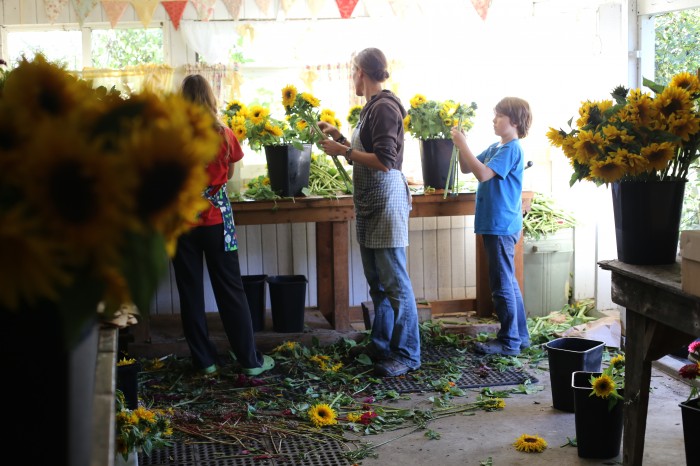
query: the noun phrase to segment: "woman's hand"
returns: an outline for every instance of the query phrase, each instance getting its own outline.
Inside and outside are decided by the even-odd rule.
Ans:
[[[335,140],[340,137],[340,131],[334,126],[327,122],[323,121],[318,121],[318,125],[324,135],[332,137]]]
[[[344,145],[337,142],[332,139],[324,139],[318,142],[318,144],[325,153],[335,157],[339,156],[344,155],[348,147]]]

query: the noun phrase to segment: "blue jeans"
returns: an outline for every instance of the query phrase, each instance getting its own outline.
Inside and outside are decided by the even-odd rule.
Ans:
[[[379,354],[399,362],[414,370],[421,366],[420,351],[420,338],[416,302],[406,264],[406,248],[383,248],[371,249],[360,245],[361,256],[365,275],[369,285],[369,292],[373,302],[375,313],[371,333],[372,343]]]
[[[512,235],[482,235],[485,249],[488,260],[489,280],[495,312],[500,322],[500,329],[497,334],[497,339],[509,350],[519,351],[521,347],[527,347],[530,343],[523,298],[515,274],[514,256],[515,246],[519,239],[520,233]]]

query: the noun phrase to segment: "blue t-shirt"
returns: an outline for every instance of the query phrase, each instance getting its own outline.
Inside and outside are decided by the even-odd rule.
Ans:
[[[502,235],[510,235],[515,234],[522,230],[522,180],[524,165],[523,151],[519,139],[515,139],[503,145],[499,143],[494,143],[476,158],[493,170],[497,175],[487,181],[478,183],[476,195],[475,222],[475,232],[479,234]]]

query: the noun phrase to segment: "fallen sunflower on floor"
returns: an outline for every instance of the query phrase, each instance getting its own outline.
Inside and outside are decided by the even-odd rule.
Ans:
[[[530,453],[534,452],[539,453],[543,451],[547,448],[547,442],[543,438],[536,435],[522,434],[513,444],[516,450],[524,452]]]
[[[337,424],[337,414],[329,404],[316,404],[309,409],[308,414],[310,420],[315,427],[320,428],[326,426]]]

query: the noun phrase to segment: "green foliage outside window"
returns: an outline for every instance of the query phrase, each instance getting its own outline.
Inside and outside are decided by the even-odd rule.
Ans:
[[[92,34],[92,54],[93,67],[111,69],[122,69],[127,66],[135,66],[145,64],[164,64],[163,30],[159,28],[153,28],[147,29],[139,28],[137,29],[116,29],[94,30]]]
[[[700,69],[700,49],[697,44],[700,43],[700,8],[694,8],[661,15],[655,17],[655,75],[654,80],[658,83],[667,85],[673,75],[683,71],[696,72]],[[686,185],[684,203],[680,229],[700,229],[700,164],[697,160],[690,168]]]

